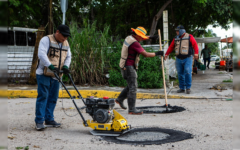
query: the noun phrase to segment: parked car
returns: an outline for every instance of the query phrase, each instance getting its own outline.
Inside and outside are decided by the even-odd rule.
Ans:
[[[216,61],[220,59],[219,56],[215,55],[211,55],[211,61]]]

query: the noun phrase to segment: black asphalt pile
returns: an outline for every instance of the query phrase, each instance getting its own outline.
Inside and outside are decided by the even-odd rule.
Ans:
[[[181,112],[187,109],[183,108],[185,107],[174,106],[170,106],[172,105],[168,104],[168,110],[166,109],[166,105],[160,106],[152,106],[136,107],[136,108],[143,111],[143,113],[172,113]]]
[[[136,128],[132,129],[128,132],[118,137],[103,137],[104,140],[118,144],[122,144],[141,145],[159,145],[167,143],[171,143],[175,142],[189,139],[193,138],[191,134],[190,133],[186,133],[182,131],[173,130],[171,129],[166,129],[153,127],[151,128]]]

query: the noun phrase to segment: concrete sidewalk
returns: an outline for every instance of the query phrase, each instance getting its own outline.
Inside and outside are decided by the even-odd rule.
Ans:
[[[189,99],[196,98],[227,98],[232,97],[232,83],[224,83],[221,81],[231,79],[232,77],[231,73],[223,72],[224,71],[219,71],[213,68],[209,68],[211,69],[203,71],[198,71],[198,74],[194,75],[193,76],[192,86],[191,90],[192,90],[191,94],[177,93],[178,87],[174,87],[171,89],[167,88],[167,93],[169,92],[168,98],[175,98],[179,99],[182,98],[186,99],[191,98]],[[120,93],[123,89],[123,87],[96,86],[84,86],[76,86],[84,98],[91,96],[99,97],[108,96],[111,98],[116,98]],[[33,98],[37,97],[37,86],[11,86],[11,84],[8,88],[9,97],[18,97]],[[137,99],[155,99],[164,98],[164,89],[147,89],[137,88]],[[216,84],[220,84],[221,82],[227,86],[227,90],[220,91],[214,90],[210,90],[209,88]],[[73,96],[77,96],[77,92],[74,90],[73,86],[67,86]],[[63,88],[60,92],[59,97],[69,97]]]

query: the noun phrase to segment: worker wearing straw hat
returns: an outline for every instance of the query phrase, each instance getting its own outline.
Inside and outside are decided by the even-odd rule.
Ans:
[[[127,85],[122,91],[118,97],[115,101],[118,105],[119,104],[122,109],[128,109],[126,108],[128,107],[124,106],[123,101],[127,98],[128,102],[129,114],[142,114],[143,112],[135,108],[136,100],[137,77],[137,73],[136,71],[138,68],[138,64],[140,59],[139,56],[141,54],[145,57],[154,57],[159,55],[163,56],[163,52],[162,51],[158,51],[154,53],[149,53],[145,51],[142,47],[139,42],[145,40],[153,39],[157,39],[159,35],[153,36],[146,36],[147,32],[144,27],[137,27],[136,29],[132,28],[130,29],[132,30],[131,35],[127,36],[124,41],[121,53],[120,64],[119,64],[123,78],[127,81]]]

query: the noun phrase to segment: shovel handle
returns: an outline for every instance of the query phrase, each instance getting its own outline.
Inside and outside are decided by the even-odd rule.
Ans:
[[[165,77],[164,64],[163,60],[163,56],[161,56],[162,70],[163,79],[164,83],[163,81],[164,88],[165,98],[166,108],[168,106],[167,95],[166,88]],[[159,40],[160,50],[161,51],[162,51],[161,36],[160,29],[158,29]]]

